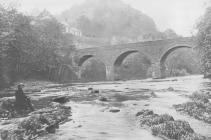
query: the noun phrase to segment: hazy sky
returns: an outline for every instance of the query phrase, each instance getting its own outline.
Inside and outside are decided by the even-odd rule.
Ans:
[[[133,7],[141,11],[151,17],[152,17],[156,24],[158,29],[161,31],[166,30],[164,29],[170,28],[174,30],[179,34],[185,36],[189,36],[193,31],[195,24],[200,16],[204,13],[206,5],[207,0],[122,0],[124,1]],[[14,3],[19,3],[18,7],[22,10],[20,11],[25,11],[27,12],[45,9],[49,10],[50,12],[54,14],[58,14],[66,9],[68,9],[75,4],[79,4],[85,0],[0,0],[0,2],[4,1],[9,2],[17,1]]]

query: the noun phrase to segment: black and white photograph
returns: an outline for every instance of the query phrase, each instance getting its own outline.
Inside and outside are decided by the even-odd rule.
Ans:
[[[0,0],[0,140],[211,140],[211,0]]]

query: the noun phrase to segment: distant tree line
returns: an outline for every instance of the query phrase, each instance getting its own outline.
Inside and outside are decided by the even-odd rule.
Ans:
[[[17,78],[20,73],[18,75],[17,72],[18,66],[24,65],[23,71],[21,74],[25,75],[29,72],[38,71],[42,72],[45,71],[48,65],[57,65],[58,61],[62,61],[63,59],[58,57],[64,55],[65,57],[67,51],[62,52],[58,50],[74,50],[73,41],[70,34],[65,34],[63,25],[58,22],[55,18],[46,11],[44,11],[37,16],[34,17],[25,15],[12,8],[0,6],[0,88],[4,86],[9,84]]]

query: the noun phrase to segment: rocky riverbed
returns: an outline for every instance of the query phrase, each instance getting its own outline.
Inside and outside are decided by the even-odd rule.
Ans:
[[[168,139],[207,140],[211,139],[211,125],[207,122],[190,116],[175,109],[174,105],[180,105],[192,101],[191,96],[194,91],[202,91],[208,93],[211,86],[209,85],[210,81],[201,77],[203,76],[190,76],[186,77],[169,78],[162,80],[152,80],[154,79],[128,81],[108,82],[79,83],[73,84],[61,84],[42,81],[22,81],[26,86],[25,90],[28,96],[31,98],[36,110],[23,116],[10,115],[9,117],[2,117],[0,122],[1,138],[8,139],[15,134],[26,139],[51,140],[68,140],[72,139],[76,140],[80,139],[97,140],[101,139],[106,140],[125,140],[129,139],[134,140],[155,140]],[[8,98],[12,100],[15,86],[0,92],[1,95],[7,96],[4,100]],[[146,113],[137,113],[144,110],[149,110],[153,113],[146,115],[142,115]],[[26,122],[40,122],[35,124]]]

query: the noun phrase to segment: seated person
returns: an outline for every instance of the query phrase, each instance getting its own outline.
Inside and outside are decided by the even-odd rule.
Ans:
[[[18,111],[22,111],[26,110],[30,109],[28,110],[33,111],[34,109],[34,108],[31,103],[30,99],[24,94],[23,90],[24,84],[20,83],[17,87],[18,89],[15,93],[15,97],[16,101],[15,102],[15,106]]]

